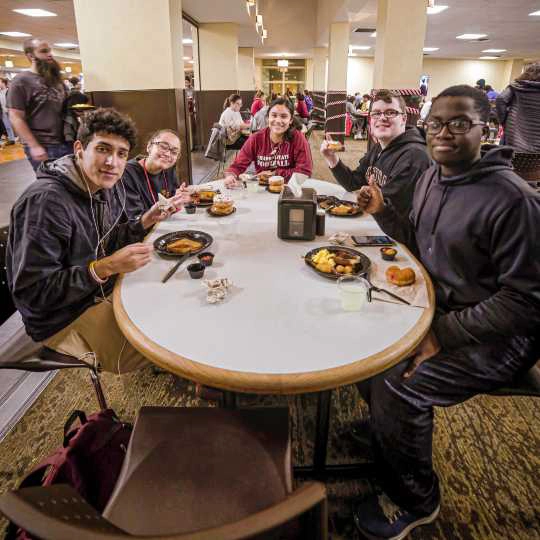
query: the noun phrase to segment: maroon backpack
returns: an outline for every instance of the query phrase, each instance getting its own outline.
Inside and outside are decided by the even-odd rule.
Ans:
[[[120,421],[112,409],[107,409],[91,415],[87,418],[85,412],[77,410],[72,413],[65,424],[63,445],[36,467],[20,484],[19,488],[42,486],[48,486],[54,484],[69,484],[92,506],[99,512],[103,511],[111,495],[122,467],[132,430],[132,425]],[[7,533],[6,539],[26,540],[31,538],[26,532],[11,523]],[[80,425],[72,426],[78,418]]]

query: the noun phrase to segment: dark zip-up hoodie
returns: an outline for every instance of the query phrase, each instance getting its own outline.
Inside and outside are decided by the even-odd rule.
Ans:
[[[123,246],[142,240],[145,232],[140,222],[127,221],[122,205],[125,195],[119,182],[112,190],[101,190],[92,195],[93,217],[90,202],[90,197],[75,165],[73,156],[66,156],[55,161],[47,161],[38,170],[37,181],[30,185],[16,202],[12,210],[7,250],[7,271],[8,283],[15,305],[21,314],[28,334],[36,341],[43,341],[64,328],[95,303],[95,297],[101,295],[101,290],[88,271],[88,264],[93,260],[104,255],[109,255]],[[109,231],[119,215],[121,220],[104,239],[104,249],[97,252],[98,237],[94,217],[101,237]],[[104,287],[104,294],[109,294],[115,281],[111,278]]]
[[[427,152],[425,139],[416,127],[408,127],[406,131],[394,139],[384,150],[377,144],[360,160],[358,168],[353,171],[340,161],[331,170],[336,180],[348,191],[354,191],[368,184],[369,179],[372,175],[382,191],[385,198],[394,207],[396,211],[404,216],[408,216],[411,209],[415,184],[425,170],[431,166],[432,162]]]
[[[431,167],[417,183],[410,220],[404,220],[386,205],[384,211],[373,216],[388,235],[405,244],[417,254],[434,281],[438,308],[443,314],[434,321],[433,328],[443,348],[450,349],[466,345],[486,343],[516,336],[536,336],[540,327],[540,237],[537,233],[540,229],[540,195],[511,170],[512,149],[506,147],[498,147],[489,151],[465,173],[454,177],[443,178],[439,164]]]

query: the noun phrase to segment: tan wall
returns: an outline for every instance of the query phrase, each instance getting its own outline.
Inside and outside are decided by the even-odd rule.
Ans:
[[[114,0],[114,7],[109,0],[74,0],[75,15],[82,62],[84,67],[85,85],[88,91],[106,91],[178,88],[184,88],[182,50],[181,0]]]
[[[429,95],[433,97],[446,88],[453,85],[462,84],[474,85],[478,79],[483,78],[498,91],[503,90],[512,79],[519,68],[519,62],[511,60],[476,60],[454,59],[435,59],[425,58],[422,67],[422,74],[426,74],[431,77],[429,85]],[[348,66],[347,89],[348,94],[359,92],[363,93],[373,89],[373,79],[374,63],[373,58],[349,57]]]
[[[201,90],[213,90],[236,89],[238,82],[238,25],[230,23],[210,23],[199,25],[199,56],[201,81],[200,79]]]
[[[255,81],[255,73],[254,52],[254,48],[238,48],[238,84],[237,88],[240,90],[256,90]]]

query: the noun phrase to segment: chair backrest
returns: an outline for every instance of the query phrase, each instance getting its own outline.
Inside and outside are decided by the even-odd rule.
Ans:
[[[290,464],[290,444],[287,409],[252,409],[235,411],[209,408],[173,408],[143,407],[137,419],[124,464],[117,485],[103,514],[112,524],[133,535],[177,534],[214,527],[240,520],[284,500],[292,490],[292,474]]]

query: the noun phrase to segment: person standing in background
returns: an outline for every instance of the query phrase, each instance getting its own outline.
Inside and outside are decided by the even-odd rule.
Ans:
[[[63,133],[63,109],[67,91],[62,81],[60,71],[60,65],[54,58],[50,47],[47,42],[37,38],[32,38],[24,42],[24,51],[26,56],[31,63],[30,71],[19,73],[13,80],[10,87],[7,103],[11,125],[24,143],[24,151],[35,171],[42,161],[49,159],[57,159],[72,152],[72,146],[65,143]]]
[[[2,121],[4,125],[7,135],[8,139],[5,145],[11,145],[15,143],[15,136],[9,118],[7,106],[7,96],[9,80],[6,78],[0,78],[0,106]]]
[[[263,91],[261,90],[257,90],[255,94],[254,99],[252,103],[250,111],[252,116],[254,116],[263,106],[264,108],[264,99],[265,95]]]
[[[304,101],[305,101],[308,112],[310,113],[314,106],[313,104],[313,100],[308,90],[304,90]]]

